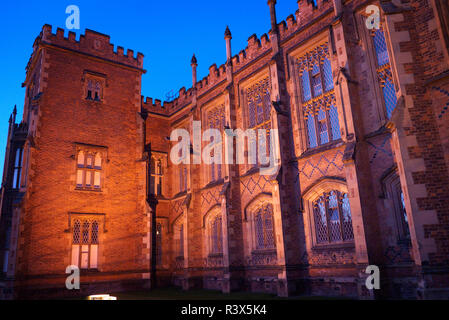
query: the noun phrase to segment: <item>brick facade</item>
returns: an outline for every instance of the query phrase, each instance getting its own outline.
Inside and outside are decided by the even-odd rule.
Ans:
[[[273,293],[283,296],[299,294],[334,295],[363,298],[449,298],[448,240],[449,232],[449,114],[448,5],[443,1],[298,1],[298,12],[277,24],[274,0],[269,1],[272,29],[259,39],[254,35],[248,39],[248,47],[232,57],[230,30],[226,29],[227,62],[220,66],[212,65],[206,78],[196,81],[197,58],[192,59],[193,88],[180,90],[178,98],[167,103],[140,96],[144,56],[119,47],[115,53],[109,37],[89,30],[77,41],[73,32],[66,39],[61,28],[54,34],[47,24],[35,41],[24,84],[27,90],[22,124],[16,125],[14,112],[11,118],[2,194],[1,238],[2,262],[6,261],[1,283],[4,297],[26,297],[44,289],[64,295],[65,269],[77,257],[76,221],[98,222],[98,234],[87,239],[81,222],[79,263],[91,266],[82,272],[82,293],[93,292],[99,288],[118,289],[148,287],[151,276],[152,253],[157,252],[157,285],[177,285],[185,289],[202,288],[229,291],[242,290]],[[170,161],[172,129],[184,129],[194,136],[194,121],[200,121],[203,129],[210,128],[211,114],[220,117],[219,126],[245,130],[249,128],[277,128],[279,137],[274,160],[281,170],[266,176],[247,163],[215,165],[193,163],[197,146],[186,152],[192,163],[177,165]],[[381,290],[369,291],[365,286],[367,265],[378,265],[381,277]],[[368,5],[379,7],[380,29],[369,29],[366,21],[372,18]],[[14,183],[16,149],[23,150],[20,186]],[[94,165],[80,165],[80,150],[102,158]],[[152,207],[146,203],[148,189],[157,197],[156,224],[151,223]],[[149,182],[147,178],[147,161],[153,164]],[[151,251],[152,235],[156,234],[156,250]]]

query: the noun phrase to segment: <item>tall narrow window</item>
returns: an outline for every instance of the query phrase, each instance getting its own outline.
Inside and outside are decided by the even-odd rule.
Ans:
[[[162,266],[162,243],[163,239],[162,234],[162,225],[161,223],[157,223],[156,230],[156,262],[157,266]]]
[[[160,196],[162,195],[162,185],[163,171],[162,160],[158,158],[153,157],[152,156],[150,166],[151,164],[151,166],[150,189],[152,193],[152,194]]]
[[[325,193],[313,203],[314,218],[316,239],[316,243],[320,244],[327,243],[335,243],[348,241],[352,241],[354,237],[352,226],[352,221],[348,195],[335,191],[330,191],[332,192]]]
[[[410,239],[410,235],[409,224],[407,214],[404,197],[402,190],[398,193],[400,194],[399,198],[400,208],[400,213],[401,229],[401,234],[402,238],[406,239]]]
[[[179,228],[179,238],[178,255],[180,257],[184,257],[184,226],[182,223]]]
[[[408,218],[406,210],[405,199],[401,186],[400,178],[396,168],[384,177],[383,181],[384,193],[389,201],[389,205],[391,206],[391,210],[387,210],[391,213],[391,217],[395,224],[396,228],[395,229],[398,242],[400,241],[410,242],[410,234]]]
[[[255,237],[256,241],[256,249],[274,249],[275,247],[274,227],[272,205],[268,203],[267,205],[260,207],[254,214]]]
[[[185,166],[183,169],[183,191],[186,192],[187,190],[188,174],[187,168]]]
[[[87,84],[86,93],[86,99],[89,100],[93,100],[94,85],[92,80],[88,80]]]
[[[85,99],[88,100],[96,101],[98,102],[102,100],[102,85],[101,81],[96,80],[92,78],[88,79],[87,79],[85,87]]]
[[[340,128],[336,103],[331,65],[329,57],[328,44],[325,43],[308,52],[298,59],[299,70],[302,100],[302,104],[308,143],[308,148],[314,148],[320,145],[323,145],[341,138]]]
[[[100,82],[97,81],[95,85],[95,93],[94,100],[96,101],[100,101],[101,99],[101,86]]]
[[[390,60],[387,48],[384,31],[381,27],[380,29],[375,29],[371,32],[373,44],[375,52],[378,79],[381,89],[382,89],[383,99],[385,105],[387,117],[390,118],[394,109],[395,109],[397,101],[396,92],[395,86],[393,81]]]
[[[22,172],[23,152],[23,148],[17,148],[16,150],[14,162],[13,176],[12,187],[14,189],[19,189],[20,187],[21,176]]]
[[[209,129],[216,129],[220,131],[220,133],[224,133],[225,121],[225,113],[224,104],[214,108],[207,112],[207,125]],[[211,157],[214,157],[215,163],[210,164],[209,182],[214,182],[222,179],[222,163],[224,158],[223,156],[224,152],[222,150],[221,161],[215,158],[219,156],[214,154],[214,149],[211,152]],[[223,149],[223,143],[215,142],[218,144],[219,148]],[[212,139],[211,142],[214,142]]]
[[[101,188],[102,159],[101,153],[97,152],[96,153],[87,151],[80,150],[78,153],[77,160],[76,186],[78,189],[95,190],[100,190]]]
[[[222,219],[220,215],[221,214],[218,214],[211,219],[209,228],[210,232],[210,253],[213,254],[221,254],[222,252]]]
[[[91,222],[87,220],[82,221],[78,219],[74,221],[72,239],[72,265],[76,265],[81,269],[98,269],[98,257],[99,235],[99,223],[95,220]]]
[[[271,96],[270,81],[269,76],[261,80],[260,80],[246,90],[245,93],[246,102],[248,110],[248,128],[251,129],[257,130],[256,136],[258,136],[258,130],[262,130],[265,131],[266,147],[266,157],[270,156],[269,151],[270,142],[271,116]],[[256,139],[256,141],[248,141],[248,143],[254,143],[256,147],[256,163],[252,165],[257,167],[257,162],[260,157],[258,156],[259,150],[257,143],[260,139]]]

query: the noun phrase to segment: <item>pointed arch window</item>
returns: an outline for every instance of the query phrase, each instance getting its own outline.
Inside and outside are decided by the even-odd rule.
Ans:
[[[102,81],[96,80],[94,78],[90,78],[86,80],[85,91],[85,99],[88,100],[100,102],[102,99],[103,89],[103,85]]]
[[[20,188],[22,172],[23,154],[23,149],[24,148],[20,147],[16,149],[14,161],[13,175],[12,188],[14,189],[18,189]]]
[[[222,220],[221,213],[219,213],[215,215],[209,220],[209,236],[210,248],[209,253],[213,255],[220,254],[222,254],[223,250],[223,246],[222,225]]]
[[[274,223],[272,205],[267,203],[266,205],[259,207],[254,214],[255,241],[256,247],[257,250],[272,249],[276,248],[274,232]]]
[[[392,210],[390,210],[393,215],[393,220],[396,226],[395,231],[398,241],[409,242],[410,240],[410,234],[409,223],[406,208],[404,194],[402,190],[400,178],[396,168],[386,176],[383,181],[383,186],[385,189],[386,198],[389,200]]]
[[[354,239],[352,224],[352,220],[348,195],[337,191],[331,191],[321,195],[318,199],[313,202],[313,209],[315,229],[316,240],[316,244],[334,243],[350,241]]]
[[[177,257],[184,258],[184,226],[183,224],[179,224],[176,228],[175,239]]]
[[[162,231],[163,233],[163,228],[161,223],[157,223],[156,228],[156,262],[157,266],[162,266],[163,251],[162,250],[163,246],[162,245],[163,238]]]
[[[266,148],[266,157],[270,156],[270,141],[271,119],[271,85],[269,77],[265,77],[255,83],[244,91],[245,102],[247,106],[248,111],[247,128],[250,129],[256,130],[256,141],[248,141],[248,143],[252,143],[256,148],[256,164],[252,164],[252,166],[256,166],[259,158],[259,147],[258,143],[260,143],[258,136],[258,130],[265,130]]]
[[[372,29],[371,33],[371,37],[373,44],[376,61],[376,68],[378,79],[382,92],[387,117],[391,118],[392,113],[396,106],[397,102],[396,89],[393,80],[392,73],[385,35],[384,31],[382,26],[378,29]]]
[[[216,129],[223,133],[226,124],[225,111],[224,104],[214,108],[207,112],[207,127],[210,129]],[[224,152],[222,149],[221,161],[217,161],[220,160],[214,158],[216,162],[209,164],[209,182],[214,182],[222,179],[222,168],[223,156]],[[220,143],[216,142],[218,144],[219,148],[223,149],[223,145],[222,140]],[[211,157],[215,157],[213,149],[211,152]],[[215,142],[212,139],[211,142]]]
[[[324,43],[304,55],[298,59],[303,112],[305,121],[306,133],[309,148],[314,148],[323,145],[341,138],[340,128],[335,96],[333,78],[329,53],[328,44]]]

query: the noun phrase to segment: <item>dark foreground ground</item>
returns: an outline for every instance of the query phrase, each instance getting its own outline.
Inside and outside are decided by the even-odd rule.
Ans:
[[[218,291],[200,290],[193,290],[185,291],[175,288],[162,288],[149,291],[130,292],[112,293],[107,293],[115,297],[119,300],[325,300],[344,299],[341,297],[332,297],[334,298],[315,296],[301,296],[285,298],[281,298],[275,295],[243,292],[237,292],[229,294],[224,294]]]

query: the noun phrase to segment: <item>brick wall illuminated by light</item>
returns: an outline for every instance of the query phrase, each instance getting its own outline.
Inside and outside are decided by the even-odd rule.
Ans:
[[[360,297],[440,298],[449,296],[449,191],[449,132],[447,106],[449,102],[449,71],[447,18],[449,9],[443,1],[435,0],[426,4],[413,0],[403,4],[398,1],[373,2],[380,10],[380,29],[370,30],[365,22],[371,17],[362,1],[298,1],[298,11],[279,24],[275,19],[276,0],[267,1],[271,19],[271,30],[260,37],[250,36],[246,48],[233,56],[231,27],[226,29],[223,45],[228,60],[220,66],[212,65],[206,78],[196,79],[197,57],[192,57],[192,88],[182,88],[174,101],[163,102],[142,96],[141,81],[144,70],[144,55],[112,45],[109,36],[89,30],[78,39],[46,24],[36,39],[26,70],[24,116],[16,125],[16,111],[11,115],[3,181],[0,227],[1,297],[60,296],[148,288],[152,276],[160,286],[178,285],[186,290],[194,288],[275,293],[281,296],[303,294]],[[171,130],[183,128],[192,133],[193,121],[200,121],[203,128],[278,129],[281,170],[274,176],[261,175],[256,164],[204,164],[176,165],[170,161]],[[82,290],[76,293],[65,290],[65,268],[73,263],[81,267]],[[381,267],[382,287],[376,292],[365,289],[366,266],[375,264]],[[151,230],[151,209],[147,201],[147,187],[157,197],[156,230]],[[156,232],[156,274],[151,274],[151,233]],[[145,154],[145,144],[151,144],[151,155]],[[147,184],[147,161],[152,169]],[[142,120],[142,111],[148,111],[148,120]]]

